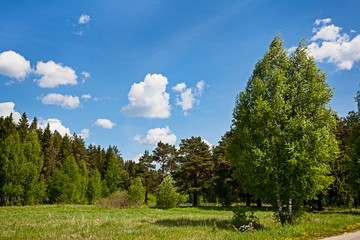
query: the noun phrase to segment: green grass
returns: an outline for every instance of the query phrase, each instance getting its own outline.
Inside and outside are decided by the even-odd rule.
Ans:
[[[308,213],[294,225],[282,227],[273,218],[273,213],[266,208],[254,209],[256,214],[259,218],[264,229],[249,233],[241,233],[236,231],[231,224],[232,211],[228,209],[205,207],[198,208],[184,207],[169,209],[160,209],[147,207],[128,209],[104,209],[93,206],[79,205],[45,205],[43,206],[6,207],[0,207],[0,239],[7,239],[128,239],[257,239],[315,239],[321,236],[329,236],[344,232],[360,229],[360,210],[355,210],[335,209],[322,212]]]

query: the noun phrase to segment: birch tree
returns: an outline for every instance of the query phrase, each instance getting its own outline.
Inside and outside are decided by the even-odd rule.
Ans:
[[[293,222],[293,218],[299,214],[304,201],[314,198],[318,193],[326,191],[331,181],[329,163],[336,157],[337,145],[334,133],[336,122],[333,110],[328,106],[333,94],[332,90],[326,80],[326,74],[317,68],[314,58],[308,55],[307,47],[302,41],[294,52],[290,55],[284,47],[280,36],[276,36],[262,59],[256,63],[253,73],[248,82],[245,90],[239,93],[233,115],[232,136],[229,142],[228,151],[232,164],[236,169],[235,176],[243,181],[247,191],[268,201],[273,205],[282,224]]]

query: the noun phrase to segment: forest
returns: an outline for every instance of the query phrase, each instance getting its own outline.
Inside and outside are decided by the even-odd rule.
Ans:
[[[290,223],[304,210],[321,209],[325,206],[334,206],[357,207],[360,203],[360,111],[355,109],[345,117],[338,117],[328,104],[333,94],[326,80],[326,74],[317,68],[313,58],[306,54],[306,45],[301,42],[296,51],[289,56],[278,35],[271,43],[268,51],[256,65],[245,90],[239,93],[235,105],[232,124],[216,146],[210,147],[199,137],[192,136],[186,139],[181,139],[179,147],[160,142],[152,152],[146,150],[137,162],[122,159],[120,148],[114,146],[102,147],[91,144],[87,146],[82,138],[75,134],[62,136],[56,131],[51,133],[49,124],[45,129],[39,128],[37,118],[29,120],[25,112],[16,124],[12,116],[0,117],[0,206],[36,205],[41,204],[92,204],[107,198],[120,191],[140,203],[148,203],[149,199],[154,198],[159,206],[172,207],[185,202],[190,203],[194,206],[228,206],[239,203],[261,206],[265,204],[273,207],[276,215],[282,223]],[[360,108],[360,91],[354,99]]]

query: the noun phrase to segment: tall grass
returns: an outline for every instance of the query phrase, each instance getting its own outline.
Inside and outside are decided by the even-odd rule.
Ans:
[[[259,219],[262,229],[257,231],[243,233],[236,230],[232,225],[231,221],[233,214],[230,208],[202,207],[198,208],[184,207],[169,209],[150,208],[148,207],[124,209],[111,209],[82,205],[49,205],[45,206],[5,207],[0,207],[0,239],[66,239],[70,238],[81,239],[287,239],[315,239],[321,236],[328,236],[347,231],[353,231],[360,228],[360,210],[353,211],[338,209],[332,209],[322,212],[309,213],[293,225],[282,227],[273,217],[273,213],[266,208],[253,208],[255,216]]]

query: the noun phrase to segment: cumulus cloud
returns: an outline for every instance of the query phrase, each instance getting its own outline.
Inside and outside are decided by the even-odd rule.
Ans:
[[[115,125],[116,127],[116,124],[112,122],[108,119],[97,119],[95,123],[95,125],[108,129],[110,129],[114,127]]]
[[[189,110],[193,108],[194,104],[199,104],[200,102],[199,98],[202,94],[202,92],[205,86],[205,82],[202,80],[196,84],[196,89],[188,88],[187,87],[185,83],[178,83],[174,88],[173,86],[172,90],[181,94],[177,96],[176,102],[176,105],[180,105],[181,106],[183,111]],[[184,112],[184,115],[188,115],[188,113]]]
[[[333,25],[323,25],[322,27],[313,29],[313,32],[316,33],[315,36],[313,36],[311,40],[314,41],[318,39],[329,41],[334,41],[340,37],[341,35],[338,33],[343,29],[339,27],[332,24]]]
[[[90,134],[90,130],[88,129],[82,129],[80,134],[78,135],[82,138],[85,139],[89,138]]]
[[[166,128],[159,128],[149,129],[146,136],[142,139],[139,135],[134,136],[134,140],[142,144],[149,146],[155,147],[159,141],[173,145],[175,144],[177,138],[175,134],[173,133],[172,132],[168,126],[164,127]]]
[[[84,94],[80,97],[83,99],[91,99],[92,98],[90,94]]]
[[[87,79],[91,77],[91,74],[87,72],[84,71],[80,74],[82,74],[82,83],[85,83]]]
[[[53,118],[55,119],[46,119],[48,120],[40,119],[39,122],[39,127],[43,129],[44,129],[48,126],[46,125],[49,124],[51,133],[52,132],[53,134],[55,130],[62,136],[65,136],[66,134],[70,136],[70,129],[65,127],[61,122],[59,119]]]
[[[43,88],[52,88],[56,87],[60,85],[75,85],[78,83],[77,80],[77,75],[76,75],[74,70],[71,68],[67,66],[62,66],[62,63],[58,64],[51,60],[45,63],[41,61],[37,63],[36,69],[35,73],[43,76],[38,80],[37,81],[39,86]]]
[[[90,20],[91,20],[89,15],[83,14],[82,14],[79,19],[78,22],[80,24],[85,24],[90,22]]]
[[[10,115],[12,113],[13,118],[16,124],[18,122],[21,117],[20,113],[19,113],[14,110],[15,104],[16,103],[10,102],[2,102],[4,103],[0,103],[0,116],[2,117],[6,117]]]
[[[360,61],[360,35],[356,35],[352,40],[349,35],[345,33],[341,33],[342,28],[332,24],[328,25],[332,19],[329,18],[325,19],[317,19],[314,24],[320,27],[314,28],[313,31],[316,34],[311,38],[311,42],[309,46],[309,51],[311,55],[313,55],[316,60],[320,62],[325,61],[335,64],[339,70],[349,70],[353,68],[354,63]]]
[[[50,93],[42,98],[42,103],[47,105],[49,104],[58,105],[62,107],[63,108],[70,109],[74,109],[78,107],[79,107],[80,103],[79,97],[78,96],[64,95],[54,93]]]
[[[26,60],[24,57],[17,53],[13,51],[7,51],[0,53],[0,74],[8,77],[13,78],[20,80],[24,79],[28,74],[32,72],[32,70],[30,66],[30,61]]]
[[[168,93],[166,93],[166,86],[168,83],[168,79],[160,74],[147,74],[143,82],[138,83],[134,83],[131,87],[128,97],[130,103],[126,106],[122,108],[122,112],[129,116],[137,117],[156,118],[168,118],[170,115],[170,108],[169,99],[170,97]]]

